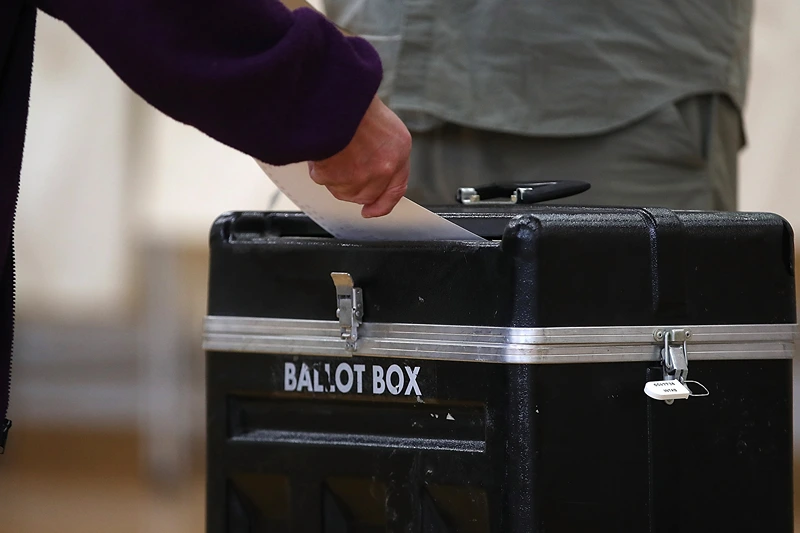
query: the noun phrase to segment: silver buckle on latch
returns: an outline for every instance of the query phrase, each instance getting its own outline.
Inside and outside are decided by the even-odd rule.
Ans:
[[[348,352],[352,352],[356,350],[358,337],[358,328],[361,323],[363,315],[363,309],[362,290],[354,286],[352,276],[348,273],[344,273],[332,272],[331,276],[337,292],[337,317],[339,321],[341,338],[345,341],[345,346]]]
[[[463,204],[468,204],[477,203],[481,201],[480,196],[474,188],[460,188],[458,191],[458,201]]]
[[[524,191],[533,190],[527,186],[526,188],[518,188],[509,195],[508,199],[483,200],[475,188],[462,188],[458,189],[457,197],[457,201],[465,205],[480,203],[488,205],[499,205],[514,204],[518,203],[521,192]]]
[[[710,395],[708,389],[698,382],[687,380],[688,374],[688,358],[687,341],[692,335],[690,331],[685,329],[661,329],[654,332],[654,337],[657,342],[664,342],[661,351],[661,359],[663,371],[663,380],[648,382],[645,386],[645,393],[650,397],[657,400],[663,400],[666,404],[671,405],[675,399],[686,399],[690,397]],[[687,383],[695,383],[705,390],[705,394],[696,394],[688,387]]]
[[[691,331],[684,329],[672,329],[670,330],[659,330],[655,332],[654,336],[657,341],[662,341],[664,344],[661,355],[664,372],[664,379],[676,379],[683,383],[686,379],[688,375],[688,358],[687,341],[691,336]]]

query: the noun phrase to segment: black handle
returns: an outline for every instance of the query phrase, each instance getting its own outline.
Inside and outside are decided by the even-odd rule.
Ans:
[[[481,203],[503,203],[532,204],[576,195],[590,189],[591,185],[587,182],[571,180],[563,180],[559,181],[514,183],[499,183],[476,187],[459,189],[456,198],[457,202],[464,204]],[[503,201],[487,202],[505,197]]]

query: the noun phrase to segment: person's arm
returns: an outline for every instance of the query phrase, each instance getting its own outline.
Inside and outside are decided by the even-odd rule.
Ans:
[[[382,76],[379,56],[365,40],[343,36],[329,21],[311,9],[289,10],[277,0],[45,0],[31,0],[46,13],[65,22],[144,100],[174,119],[194,127],[225,144],[265,162],[276,165],[328,159],[347,148],[372,103]]]

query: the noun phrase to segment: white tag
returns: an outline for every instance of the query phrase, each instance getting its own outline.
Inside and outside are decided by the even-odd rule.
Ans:
[[[691,390],[678,380],[668,380],[664,381],[655,381],[647,382],[644,389],[645,393],[650,397],[656,400],[662,400],[669,401],[679,399],[686,399],[693,395]]]

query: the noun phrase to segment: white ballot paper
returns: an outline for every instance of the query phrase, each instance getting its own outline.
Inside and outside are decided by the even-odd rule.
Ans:
[[[319,225],[337,239],[363,241],[404,241],[457,240],[484,241],[482,237],[474,234],[405,198],[400,201],[390,214],[382,217],[366,219],[361,216],[361,205],[338,200],[323,186],[316,184],[310,177],[307,164],[303,163],[277,167],[257,161],[260,167],[282,192],[287,197]]]

